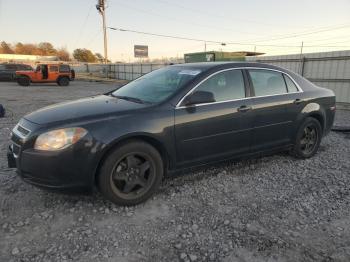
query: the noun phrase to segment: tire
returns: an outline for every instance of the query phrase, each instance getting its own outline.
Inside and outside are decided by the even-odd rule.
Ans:
[[[71,76],[70,80],[73,81],[75,80],[75,70],[71,69]]]
[[[62,77],[57,80],[57,84],[60,86],[68,86],[70,82],[68,77]]]
[[[161,183],[163,176],[163,161],[158,151],[152,146],[145,142],[136,140],[123,144],[109,154],[103,163],[98,176],[98,187],[103,195],[114,203],[120,205],[135,205],[145,201],[155,193]]]
[[[309,158],[313,156],[317,153],[322,137],[322,128],[320,122],[316,119],[312,117],[307,117],[301,125],[298,130],[294,146],[291,152],[293,156],[301,159],[305,159]]]
[[[22,77],[17,78],[17,83],[22,86],[29,86],[30,84],[30,79],[27,77],[22,76]]]

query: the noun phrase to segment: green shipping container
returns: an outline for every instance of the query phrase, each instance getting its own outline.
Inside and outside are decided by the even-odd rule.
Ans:
[[[245,57],[247,56],[251,56],[260,55],[264,53],[249,52],[247,51],[235,52],[231,52],[211,51],[207,51],[209,52],[204,52],[190,53],[184,54],[184,57],[185,63],[202,62],[226,61],[245,61]]]

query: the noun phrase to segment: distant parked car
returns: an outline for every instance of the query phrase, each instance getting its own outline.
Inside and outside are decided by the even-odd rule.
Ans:
[[[16,79],[16,71],[32,71],[33,69],[30,65],[22,64],[0,64],[0,80],[5,81],[12,81]]]
[[[299,75],[282,68],[258,63],[220,63],[212,62],[175,65],[154,71],[139,78],[110,93],[62,103],[44,108],[23,117],[13,130],[8,155],[8,167],[16,167],[19,174],[26,182],[39,186],[58,189],[83,187],[88,188],[98,187],[105,197],[118,204],[129,205],[136,204],[146,200],[157,190],[164,175],[173,173],[182,169],[228,159],[270,153],[275,151],[288,150],[295,156],[303,159],[311,157],[316,154],[323,136],[330,132],[335,113],[335,96],[331,90],[318,87]]]
[[[32,83],[56,83],[60,86],[68,86],[70,82],[75,79],[75,72],[71,69],[69,65],[65,64],[55,64],[41,64],[37,65],[36,69],[31,71],[16,71],[16,78],[19,85],[24,86],[28,86]]]

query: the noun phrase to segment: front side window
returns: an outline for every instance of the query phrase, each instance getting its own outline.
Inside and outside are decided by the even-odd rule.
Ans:
[[[255,92],[255,96],[261,96],[272,95],[283,94],[287,93],[287,89],[282,73],[268,70],[248,70]]]
[[[176,92],[191,80],[197,76],[201,71],[198,69],[191,69],[184,67],[168,67],[159,69],[145,75],[125,85],[112,93],[113,96],[120,97],[136,99],[143,102],[154,103],[158,103],[163,101],[170,96]]]
[[[245,97],[245,88],[243,75],[241,70],[227,70],[229,71],[224,71],[216,74],[212,76],[199,85],[194,91],[205,91],[213,93],[216,102],[232,100],[243,98]]]

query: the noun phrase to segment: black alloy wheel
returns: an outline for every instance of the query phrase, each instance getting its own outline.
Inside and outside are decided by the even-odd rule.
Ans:
[[[312,124],[308,124],[304,129],[302,139],[301,137],[300,143],[301,151],[305,154],[310,154],[314,149],[317,144],[318,139],[318,135],[316,127]]]
[[[124,144],[117,146],[115,150],[109,153],[102,166],[98,175],[98,185],[101,193],[113,202],[120,205],[134,205],[143,202],[147,199],[152,196],[159,186],[163,177],[163,160],[159,153],[154,147],[147,143],[139,140],[134,140]]]
[[[317,153],[321,141],[322,135],[322,129],[319,121],[312,117],[307,117],[299,128],[294,146],[292,150],[292,154],[297,157],[303,159],[311,157]]]
[[[116,164],[112,171],[110,176],[112,188],[115,193],[116,194],[126,199],[132,199],[147,192],[151,186],[155,178],[155,169],[154,164],[152,160],[149,156],[139,152],[134,152],[136,153],[131,153],[121,158]]]

